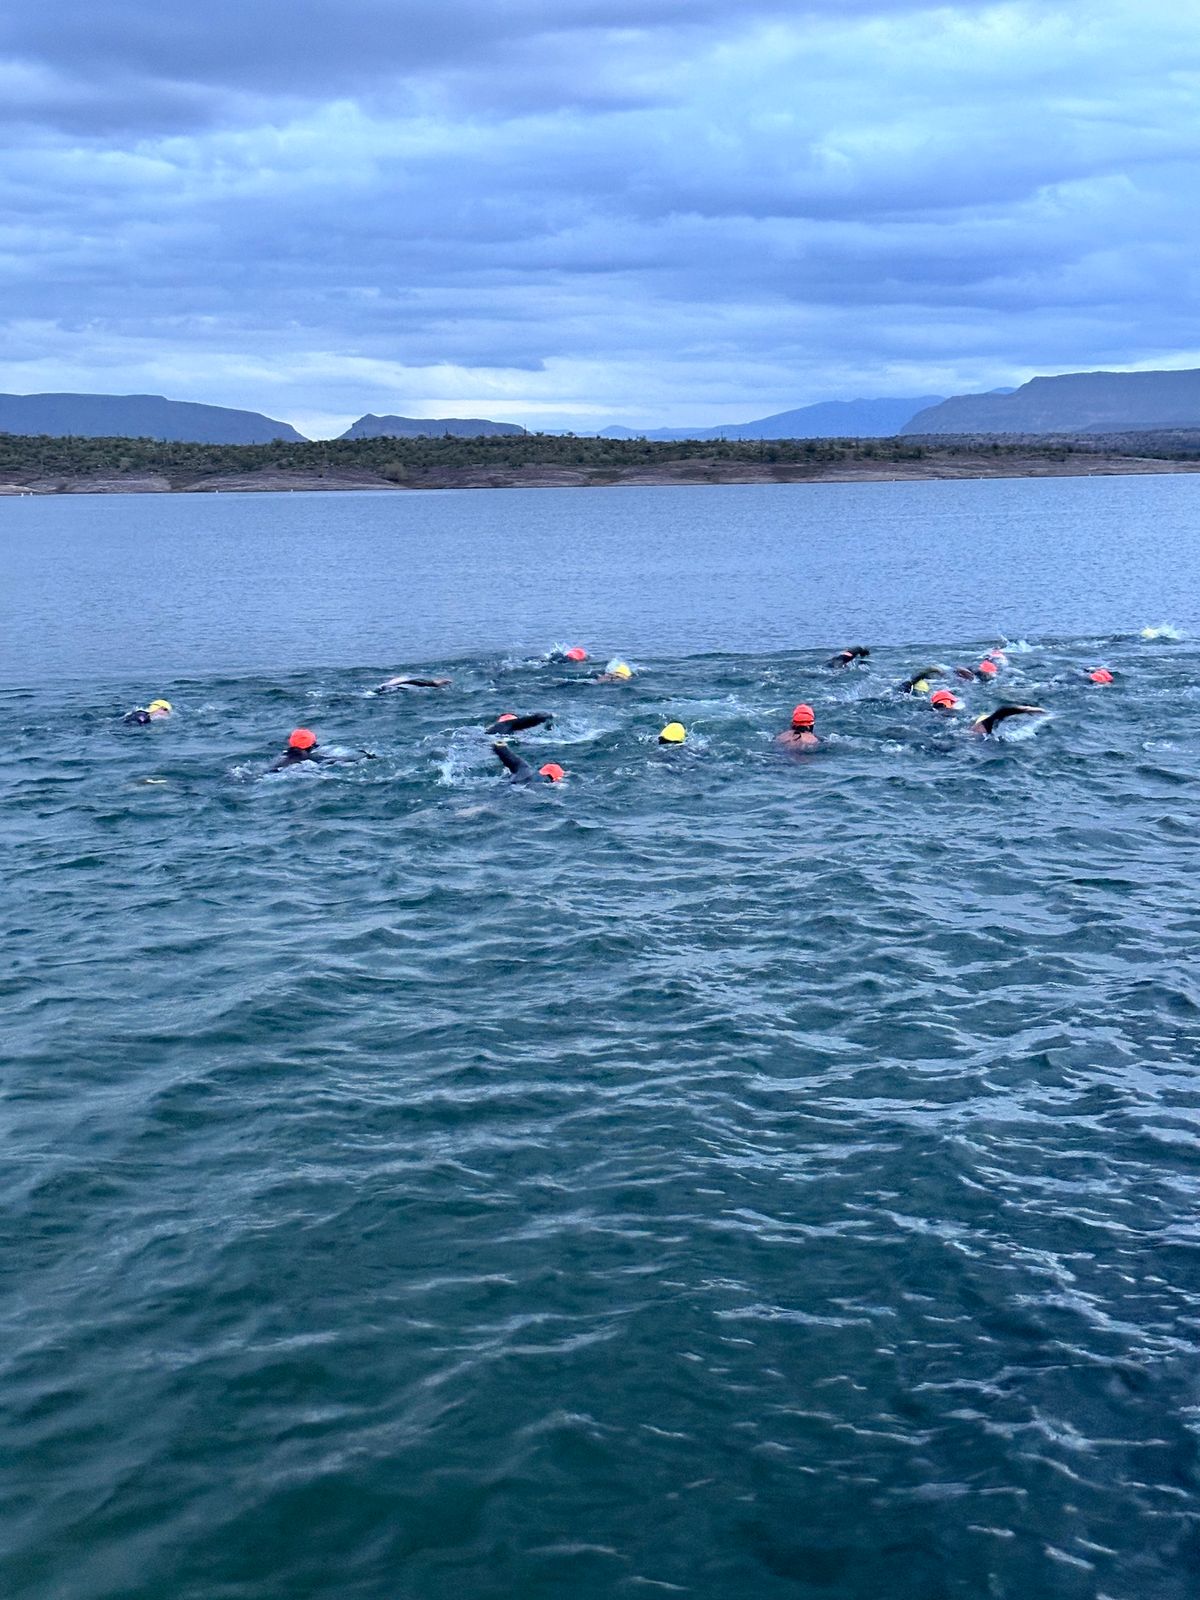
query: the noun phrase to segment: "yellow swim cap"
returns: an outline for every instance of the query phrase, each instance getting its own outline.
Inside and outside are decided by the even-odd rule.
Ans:
[[[612,669],[612,674],[617,677],[623,679],[628,679],[632,677],[632,670],[625,662],[617,662]]]
[[[924,694],[928,692],[930,687],[929,681],[923,678],[914,682],[913,686],[913,692],[920,694]]]
[[[658,737],[660,743],[675,744],[682,744],[686,738],[686,730],[680,722],[674,721],[663,727]]]
[[[165,710],[169,712],[173,709],[169,701],[160,698],[151,701],[147,707],[149,711],[160,710]]]

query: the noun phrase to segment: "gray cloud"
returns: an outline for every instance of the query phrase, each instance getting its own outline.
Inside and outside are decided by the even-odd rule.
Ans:
[[[1189,83],[1200,48],[1165,4],[1098,3],[1081,33],[1073,10],[1047,5],[749,4],[735,13],[708,0],[542,0],[278,5],[220,0],[180,21],[132,0],[100,8],[62,0],[49,23],[29,10],[0,24],[0,95],[11,124],[0,158],[0,388],[153,388],[305,418],[458,404],[533,421],[616,414],[638,422],[717,421],[838,395],[985,387],[1042,370],[1200,358],[1194,287],[1197,226],[1182,199],[1194,185],[1200,126]]]

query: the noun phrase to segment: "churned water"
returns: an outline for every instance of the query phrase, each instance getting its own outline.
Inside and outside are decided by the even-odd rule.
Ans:
[[[1195,483],[1178,481],[935,485],[805,490],[11,503],[2,509],[12,611],[0,701],[5,1037],[0,1285],[0,1590],[12,1600],[585,1600],[659,1593],[732,1600],[1191,1596],[1199,1567],[1200,1145],[1196,791],[1200,738]],[[996,687],[967,685],[965,714],[947,721],[893,687],[916,666],[977,662],[1004,629],[1015,647]],[[504,783],[481,726],[507,709],[555,713],[521,750],[569,769],[561,788],[519,791]],[[552,613],[536,639],[629,654],[639,674],[620,688],[534,658],[537,609]],[[374,761],[262,776],[296,722]],[[967,718],[1010,698],[1051,712],[1003,742],[972,739]],[[799,698],[814,705],[825,749],[789,762],[769,742]],[[447,671],[452,689],[373,698],[371,683],[401,667]],[[406,514],[445,534],[449,568],[396,534]],[[161,694],[178,708],[167,725],[124,728],[119,712]],[[871,644],[869,666],[835,674],[820,665],[835,646]],[[671,717],[691,730],[682,750],[656,744]],[[368,635],[353,654],[352,598]]]

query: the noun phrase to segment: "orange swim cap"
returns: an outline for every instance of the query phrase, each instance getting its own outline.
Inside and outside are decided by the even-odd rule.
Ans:
[[[539,768],[539,776],[547,778],[554,783],[560,782],[565,776],[565,771],[560,765],[553,763],[548,763]]]
[[[499,723],[513,721],[517,720],[516,714],[512,713],[503,713],[495,720]]]
[[[997,675],[998,669],[994,661],[985,659],[979,663],[977,670],[980,674],[987,676]]]
[[[930,696],[930,705],[934,707],[944,707],[950,709],[957,709],[960,703],[955,695],[948,689],[939,689]]]
[[[802,703],[796,706],[792,715],[792,727],[813,727],[815,720],[815,715],[813,709],[810,705]]]
[[[288,741],[289,749],[306,750],[316,747],[317,739],[313,732],[305,728],[297,728],[290,735]]]
[[[1097,684],[1112,684],[1114,680],[1113,674],[1105,668],[1098,668],[1089,673],[1090,681]]]
[[[573,647],[565,652],[565,659],[574,662],[580,662],[588,660],[587,651],[580,647]]]

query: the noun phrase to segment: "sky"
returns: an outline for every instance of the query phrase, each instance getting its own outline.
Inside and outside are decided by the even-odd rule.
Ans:
[[[148,392],[260,410],[322,437],[366,412],[483,417],[549,427],[716,425],[829,399],[974,392],[1057,371],[1200,366],[1200,28],[1179,0],[924,5],[895,0],[268,0],[47,0],[0,9],[0,392]]]

